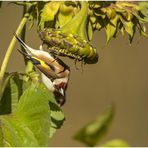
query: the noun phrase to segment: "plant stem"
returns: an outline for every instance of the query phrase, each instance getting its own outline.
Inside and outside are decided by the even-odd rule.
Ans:
[[[20,34],[21,39],[25,42],[26,28],[26,24],[25,24],[21,32],[21,36]],[[25,4],[23,7],[23,16],[26,14],[27,10],[27,6]],[[20,45],[22,51],[25,52],[25,49]],[[25,64],[26,66],[26,61],[27,63],[25,56],[24,58]]]
[[[33,70],[33,65],[31,61],[26,59],[24,56],[24,61],[26,66],[25,67],[25,73],[27,73]],[[26,24],[25,24],[21,32],[21,39],[25,42],[26,28]],[[26,14],[27,10],[27,6],[25,5],[23,9],[23,16]],[[28,79],[28,78],[26,75],[22,78],[27,81]],[[22,51],[26,52],[22,46],[21,47]]]
[[[16,39],[17,38],[13,37],[10,43],[6,53],[1,67],[0,76],[0,81],[1,83],[6,69],[6,68],[11,54],[16,41]],[[21,21],[18,28],[16,32],[17,35],[19,35],[27,20],[27,19],[25,16]]]
[[[16,42],[16,38],[14,37],[13,37],[9,45],[3,61],[2,64],[0,72],[0,87],[1,87],[3,79],[7,66],[9,59],[13,49]],[[23,28],[26,23],[29,16],[29,13],[26,13],[22,19],[16,31],[16,33],[18,36],[21,32]]]

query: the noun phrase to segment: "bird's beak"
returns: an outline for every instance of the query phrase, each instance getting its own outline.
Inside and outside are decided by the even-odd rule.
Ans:
[[[19,42],[20,42],[21,46],[25,49],[28,54],[32,54],[31,53],[30,51],[32,50],[32,48],[28,46],[28,45],[24,43],[22,39],[20,38],[15,34],[14,35]]]

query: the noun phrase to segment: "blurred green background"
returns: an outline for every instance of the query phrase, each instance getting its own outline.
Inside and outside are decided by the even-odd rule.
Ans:
[[[104,111],[107,106],[113,103],[115,106],[115,115],[112,124],[106,137],[101,142],[115,138],[121,138],[127,141],[130,146],[148,146],[148,119],[147,115],[148,109],[148,67],[147,69],[148,61],[148,42],[147,38],[141,37],[141,39],[137,33],[135,37],[134,41],[130,47],[127,36],[123,38],[120,34],[117,39],[112,40],[107,46],[105,42],[105,31],[100,32],[95,34],[92,42],[97,48],[100,55],[100,59],[98,63],[94,65],[86,65],[81,69],[81,63],[76,63],[80,68],[78,71],[75,66],[74,61],[67,58],[63,58],[66,63],[71,67],[71,75],[69,85],[67,91],[67,101],[63,108],[66,118],[64,125],[56,134],[50,142],[49,146],[83,146],[82,144],[72,139],[73,134],[87,123],[92,120],[103,111]],[[0,64],[1,64],[10,41],[21,19],[22,13],[22,8],[11,4],[7,4],[4,2],[2,7],[0,10]],[[18,43],[17,43],[13,52],[6,71],[17,71],[24,72],[24,64],[23,59],[16,49],[20,48]],[[26,39],[26,43],[32,47],[38,48],[41,42],[36,32],[36,26],[31,30],[27,29]]]

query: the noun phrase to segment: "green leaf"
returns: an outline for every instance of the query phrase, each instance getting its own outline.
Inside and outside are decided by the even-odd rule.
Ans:
[[[49,139],[53,136],[57,129],[59,129],[62,125],[65,119],[64,115],[62,111],[56,102],[56,101],[53,95],[44,85],[40,84],[36,81],[29,81],[33,79],[31,79],[27,81],[28,82],[22,80],[21,77],[25,75],[23,74],[14,73],[10,74],[7,74],[5,81],[5,87],[3,88],[4,92],[1,101],[0,108],[1,114],[10,114],[8,115],[0,116],[0,130],[0,146],[47,146],[48,144]],[[31,73],[33,74],[29,74],[34,78],[38,75]],[[51,112],[50,110],[51,107]]]
[[[64,114],[61,109],[58,105],[54,97],[53,98],[53,94],[50,95],[52,96],[49,101],[50,111],[51,125],[49,130],[50,132],[49,138],[53,138],[52,137],[55,133],[57,129],[62,128],[60,127],[64,124],[63,123],[65,120]],[[43,86],[42,86],[43,88],[45,87]],[[46,92],[47,91],[43,92],[46,93]]]
[[[124,26],[125,30],[130,36],[132,38],[134,34],[133,26],[134,26],[133,22],[129,21],[130,22],[125,22]]]
[[[81,8],[79,12],[74,16],[70,22],[64,25],[61,29],[62,32],[65,33],[77,34],[79,36],[83,39],[85,40],[86,38],[85,33],[86,29],[86,25],[88,10],[88,3],[85,1],[81,1],[80,4],[81,4]]]
[[[124,35],[124,31],[126,31],[128,33],[129,37],[130,44],[131,43],[132,43],[134,36],[136,30],[137,20],[134,16],[132,20],[133,21],[127,21],[120,15],[119,17],[121,22],[120,26],[121,24],[121,26],[120,30],[122,34],[123,35]]]
[[[139,23],[138,22],[138,26],[137,27],[139,31],[140,35],[142,35],[146,37],[148,37],[148,35],[146,31],[146,27],[143,23],[143,25]]]
[[[148,22],[148,2],[146,2],[142,1],[138,3],[139,5],[140,11],[144,16],[144,21]]]
[[[96,21],[96,17],[92,15],[91,17],[90,15],[90,21],[94,24]]]
[[[66,6],[63,2],[60,7],[59,12],[57,18],[56,24],[56,28],[60,28],[59,27],[61,28],[62,27],[70,21],[74,15],[74,8],[71,6]]]
[[[41,84],[36,83],[31,85],[24,91],[22,96],[20,98],[16,109],[12,114],[3,116],[0,116],[0,126],[1,130],[0,135],[0,144],[6,146],[19,146],[23,147],[34,146],[48,146],[48,144],[50,133],[50,121],[51,123],[50,114],[51,114],[49,104],[50,101],[54,102],[53,94],[50,92]],[[23,89],[27,86],[22,86]]]
[[[1,123],[0,125],[2,138],[1,139],[1,146],[17,147],[34,146],[39,146],[38,142],[31,130],[21,121],[17,117],[13,116],[1,116],[0,119],[0,123]]]
[[[90,146],[95,146],[105,134],[106,133],[112,119],[113,115],[113,108],[111,107],[109,107],[103,114],[99,116],[96,120],[89,123],[84,127],[77,132],[74,137],[77,140],[84,143],[85,145]]]
[[[102,147],[128,147],[129,146],[124,140],[120,139],[115,139],[108,141],[105,143],[99,146]]]
[[[89,20],[87,32],[88,40],[90,41],[92,39],[93,33],[93,29],[90,21]]]
[[[10,83],[9,88],[10,86],[10,91],[9,93],[6,89],[5,91],[11,95],[11,112],[14,112],[16,110],[20,96],[22,95],[23,91],[22,87],[25,82],[24,83],[22,79],[20,79],[19,74],[15,73],[14,73],[12,77],[10,79]]]
[[[50,121],[50,115],[49,100],[53,97],[51,93],[44,87],[44,88],[40,85],[36,84],[38,85],[32,85],[27,89],[25,91],[21,97],[16,111],[14,114],[16,116],[20,119],[20,122],[24,123],[32,132],[37,140],[39,144],[39,146],[47,146],[48,144],[49,135]]]
[[[56,131],[58,129],[62,126],[64,121],[65,121],[65,118],[63,113],[60,108],[56,105],[50,102],[49,105],[50,103],[51,113],[51,123],[50,132],[50,136],[48,137],[52,138]]]
[[[142,35],[146,37],[148,37],[148,34],[145,32],[141,30],[140,33]]]
[[[11,73],[9,74],[5,74],[5,80],[3,84],[2,92],[2,96],[0,102],[0,115],[6,114],[10,114],[10,113],[15,111],[16,108],[20,97],[25,89],[26,84],[27,85],[29,86],[30,84],[29,80],[28,82],[23,81],[20,77],[18,73]]]
[[[122,36],[124,36],[124,28],[121,22],[119,25],[119,29],[121,33]]]
[[[133,22],[131,21],[126,21],[120,14],[119,18],[120,16],[120,20],[126,32],[129,34],[130,38],[133,38],[135,32],[135,28],[136,22],[135,18],[133,18]]]
[[[54,1],[46,3],[43,9],[42,9],[40,17],[41,17],[40,20],[39,26],[42,28],[44,27],[45,22],[54,21],[55,16],[57,13],[61,4],[61,2],[55,2]]]
[[[106,25],[106,29],[107,43],[112,39],[110,38],[113,38],[114,37],[117,30],[117,25],[118,18],[117,14],[116,17],[115,17],[109,21],[111,22]]]
[[[0,102],[0,113],[1,115],[6,114],[12,113],[11,112],[12,110],[16,108],[15,107],[21,94],[21,87],[19,87],[21,83],[21,82],[18,78],[18,77],[17,73],[12,73],[10,74],[5,74],[5,79],[3,85],[2,92],[2,96]]]
[[[9,93],[10,91],[10,86],[9,88],[10,84],[10,80],[9,82],[11,75],[5,74],[4,76],[4,80],[1,88],[0,89],[0,115],[7,114],[9,114],[11,111],[11,94]]]

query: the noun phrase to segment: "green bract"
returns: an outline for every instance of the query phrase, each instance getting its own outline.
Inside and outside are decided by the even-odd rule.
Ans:
[[[75,1],[52,1],[48,2],[44,1],[42,2],[14,2],[19,5],[24,5],[28,6],[34,3],[34,7],[32,10],[30,20],[36,19],[39,29],[49,28],[62,29],[64,33],[67,32],[74,34],[72,35],[77,35],[87,40],[92,40],[93,32],[96,30],[100,31],[101,29],[105,29],[107,38],[107,43],[113,38],[117,37],[119,30],[123,36],[127,31],[131,43],[137,30],[142,35],[147,36],[144,24],[146,22],[148,22],[148,13],[147,15],[148,2],[136,2],[108,1],[110,2],[104,1],[91,1],[87,2],[85,1],[81,2]]]
[[[107,38],[107,42],[109,42],[113,37],[115,38],[120,30],[123,36],[125,31],[126,32],[128,33],[130,42],[132,42],[134,36],[136,31],[136,27],[139,30],[140,34],[146,35],[145,32],[145,30],[142,25],[143,23],[148,22],[148,18],[147,11],[146,11],[148,7],[148,2],[120,2],[122,1],[106,2],[97,1],[95,2],[91,1],[90,3],[89,1],[89,21],[93,29],[93,31],[98,30],[105,28]]]

